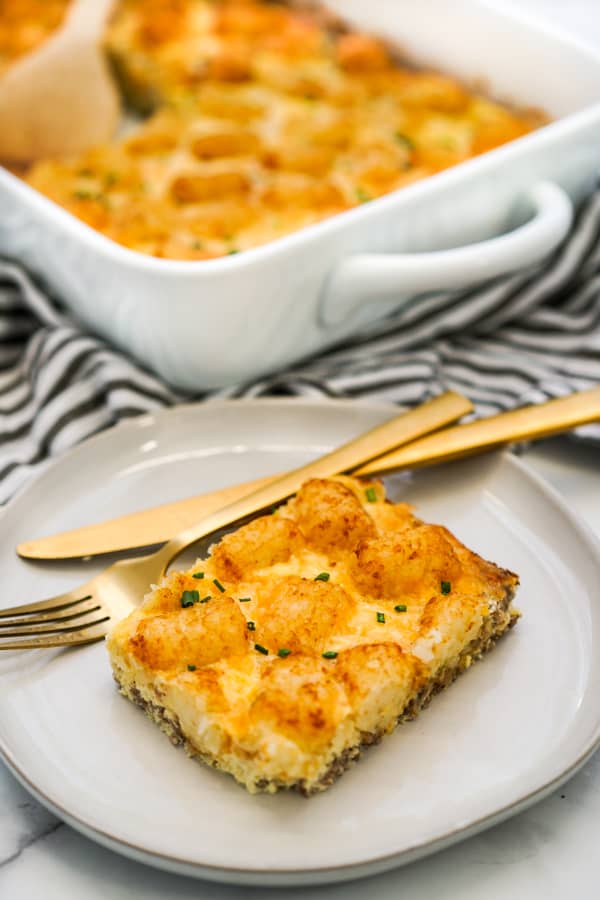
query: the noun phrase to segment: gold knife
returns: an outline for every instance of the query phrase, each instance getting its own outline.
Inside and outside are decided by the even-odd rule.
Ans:
[[[484,451],[512,442],[542,438],[600,419],[600,387],[543,403],[526,407],[462,425],[446,428],[418,439],[359,468],[352,474],[369,475],[441,462]],[[148,546],[166,541],[174,534],[186,529],[208,514],[280,476],[274,475],[188,498],[58,534],[18,544],[17,551],[20,556],[33,559],[61,559],[95,555]]]

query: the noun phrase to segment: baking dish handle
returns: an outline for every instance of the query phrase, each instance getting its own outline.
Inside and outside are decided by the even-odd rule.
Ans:
[[[409,298],[424,292],[461,289],[512,272],[540,261],[556,248],[566,235],[573,219],[572,203],[564,190],[554,183],[540,182],[527,191],[526,198],[535,211],[532,218],[523,225],[504,235],[454,249],[416,253],[357,254],[341,261],[332,272],[323,295],[320,314],[322,324],[351,326],[353,322],[364,319],[367,303],[369,307],[369,320],[373,317],[372,302],[381,307],[381,314],[397,309]]]

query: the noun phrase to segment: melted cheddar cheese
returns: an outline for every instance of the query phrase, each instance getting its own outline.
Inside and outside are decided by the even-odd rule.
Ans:
[[[517,619],[509,604],[519,579],[466,549],[447,529],[418,520],[407,505],[387,502],[382,484],[341,478],[308,481],[294,498],[272,515],[262,516],[224,537],[190,571],[172,573],[148,594],[141,606],[115,627],[107,642],[114,673],[123,693],[145,708],[158,724],[192,753],[231,774],[251,791],[294,787],[306,793],[324,789],[363,747],[393,729],[399,720],[412,717],[428,697],[463,670]]]

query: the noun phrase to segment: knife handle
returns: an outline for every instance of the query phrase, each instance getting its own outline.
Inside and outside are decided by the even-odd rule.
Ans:
[[[600,420],[600,386],[536,405],[529,406],[447,429],[424,437],[360,467],[354,474],[364,475],[384,472],[399,468],[416,467],[459,458],[509,443],[546,437],[563,432],[584,424]]]

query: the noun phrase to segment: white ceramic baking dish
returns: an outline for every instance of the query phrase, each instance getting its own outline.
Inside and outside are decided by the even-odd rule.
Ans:
[[[73,313],[88,326],[179,387],[200,390],[254,377],[287,365],[368,326],[384,314],[424,292],[467,285],[541,258],[560,242],[569,226],[573,203],[590,187],[600,165],[600,55],[521,15],[502,13],[483,0],[420,0],[419,4],[397,0],[329,0],[328,5],[362,28],[379,33],[400,44],[414,58],[470,81],[483,81],[488,92],[497,98],[543,107],[556,121],[531,135],[379,199],[256,249],[214,261],[188,262],[157,260],[128,250],[103,237],[5,171],[0,169],[0,252],[18,259],[38,273]]]

